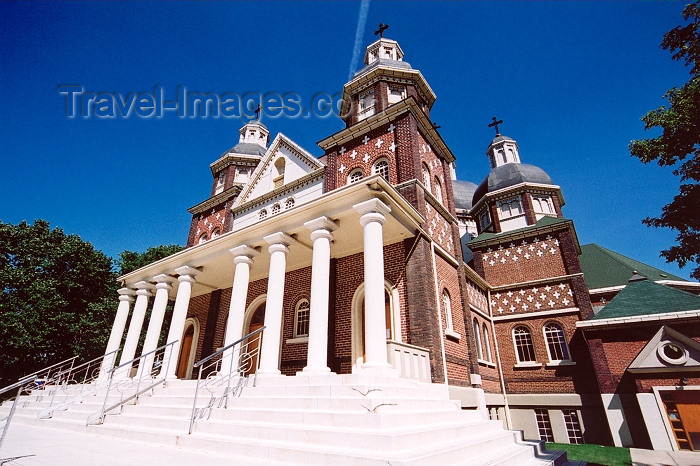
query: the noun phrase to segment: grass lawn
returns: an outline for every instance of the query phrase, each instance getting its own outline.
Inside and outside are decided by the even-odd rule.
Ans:
[[[591,444],[579,444],[546,443],[547,448],[551,450],[563,450],[567,452],[567,455],[570,460],[585,461],[592,465],[597,464],[611,466],[617,466],[632,465],[631,457],[629,448],[613,447],[603,446]]]

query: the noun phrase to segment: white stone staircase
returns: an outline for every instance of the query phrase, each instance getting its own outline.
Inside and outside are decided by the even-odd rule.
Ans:
[[[358,465],[413,465],[512,464],[523,465],[566,464],[566,456],[559,452],[546,452],[539,442],[524,441],[520,432],[503,430],[501,422],[486,419],[482,410],[462,410],[458,401],[449,400],[447,386],[417,382],[402,378],[361,375],[331,375],[327,376],[270,377],[253,379],[238,398],[229,398],[227,408],[214,408],[209,418],[196,421],[192,434],[188,434],[196,381],[176,380],[153,390],[152,396],[142,396],[137,405],[124,405],[121,414],[109,414],[102,425],[85,426],[86,419],[101,408],[105,395],[84,398],[82,403],[72,405],[65,411],[57,411],[50,420],[38,420],[35,415],[47,406],[47,400],[35,401],[29,396],[17,411],[13,422],[69,429],[192,451],[213,452],[222,460],[221,464]],[[207,404],[200,391],[200,405]]]

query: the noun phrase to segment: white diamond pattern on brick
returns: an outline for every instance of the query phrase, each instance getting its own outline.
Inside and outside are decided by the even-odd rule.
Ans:
[[[573,295],[569,281],[568,282],[551,283],[541,288],[535,287],[519,287],[511,289],[506,292],[502,292],[492,295],[492,308],[498,306],[509,310],[513,313],[519,313],[526,312],[534,306],[533,310],[545,308],[548,309],[559,309],[571,307],[574,303],[571,299],[567,297]]]
[[[542,240],[535,238],[532,242],[537,243],[538,247],[533,244],[527,246],[527,241],[523,240],[519,245],[512,241],[507,248],[500,244],[497,249],[510,258],[515,263],[521,260],[528,260],[538,258],[542,258],[546,251],[553,255],[559,254],[558,241],[549,236],[547,240]],[[484,261],[492,266],[499,262],[490,263],[488,256],[484,255]],[[494,250],[490,246],[485,252],[490,253]],[[493,254],[497,260],[501,255]]]

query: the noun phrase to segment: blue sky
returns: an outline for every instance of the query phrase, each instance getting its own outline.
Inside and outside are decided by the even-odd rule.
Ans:
[[[212,180],[208,165],[238,141],[239,118],[178,118],[174,111],[159,118],[66,118],[66,97],[58,92],[58,85],[80,85],[88,92],[151,93],[157,84],[172,101],[181,85],[192,91],[223,93],[297,93],[306,105],[319,92],[331,94],[341,90],[348,77],[360,7],[358,2],[75,2],[1,2],[0,7],[0,141],[0,220],[11,223],[42,218],[89,241],[112,257],[126,249],[141,251],[152,245],[185,242],[191,217],[185,210],[208,197]],[[688,81],[688,70],[658,47],[664,33],[682,22],[681,11],[686,2],[371,2],[361,48],[372,42],[379,21],[391,24],[385,36],[400,42],[406,61],[421,71],[438,96],[431,115],[457,159],[458,178],[479,183],[490,169],[484,152],[494,133],[487,125],[494,114],[505,121],[501,132],[518,140],[522,161],[542,167],[564,191],[564,215],[574,220],[581,244],[596,243],[687,278],[690,271],[664,262],[657,254],[674,241],[673,231],[648,228],[640,223],[645,216],[656,215],[678,190],[678,181],[668,168],[642,164],[628,154],[629,141],[655,135],[644,131],[640,118],[649,110],[664,104],[664,91]],[[272,133],[283,132],[315,155],[323,154],[316,142],[344,127],[339,118],[262,118]]]

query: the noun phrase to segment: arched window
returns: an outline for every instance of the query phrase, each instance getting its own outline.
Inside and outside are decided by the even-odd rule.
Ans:
[[[423,183],[428,191],[431,191],[430,172],[428,167],[427,164],[423,163],[421,165],[422,167]]]
[[[360,168],[358,168],[350,172],[348,179],[350,183],[353,183],[358,181],[364,178],[364,174]]]
[[[211,239],[214,239],[220,236],[220,230],[219,228],[215,228],[212,232],[211,235]]]
[[[525,326],[518,326],[513,329],[513,336],[516,355],[519,362],[535,362],[536,358],[534,348],[531,332]]]
[[[442,296],[444,311],[445,312],[446,326],[448,330],[452,330],[453,328],[451,303],[451,299],[449,294],[447,290],[443,290]]]
[[[490,344],[489,335],[488,330],[486,324],[483,324],[483,328],[484,348],[485,358],[488,362],[492,362],[492,358]]]
[[[281,207],[279,203],[274,203],[271,209],[271,214],[274,215],[280,212],[281,211]]]
[[[303,299],[298,302],[296,306],[295,317],[295,327],[294,336],[299,337],[308,336],[309,330],[310,307],[310,303],[307,299]]]
[[[562,327],[555,323],[548,323],[543,328],[545,339],[547,346],[548,354],[550,361],[555,361],[570,360],[568,348],[564,331]]]
[[[259,213],[259,219],[265,219],[267,216],[267,210],[265,209],[261,209]]]
[[[473,321],[474,336],[476,344],[477,354],[478,359],[482,360],[483,359],[483,354],[480,335],[480,327],[478,322],[476,318],[474,318]]]
[[[389,163],[387,159],[383,158],[375,162],[373,169],[373,174],[379,174],[389,182]]]
[[[274,162],[275,174],[273,180],[274,188],[278,188],[284,184],[285,165],[286,163],[284,157],[280,157]]]
[[[204,233],[199,237],[198,244],[202,244],[206,242],[208,238],[206,233]]]
[[[434,188],[435,192],[434,191],[435,196],[437,199],[441,204],[443,203],[442,192],[442,187],[440,182],[438,178],[436,176],[434,179],[434,184],[435,184]]]
[[[294,198],[290,197],[285,202],[285,209],[289,209],[295,206],[295,202]]]

